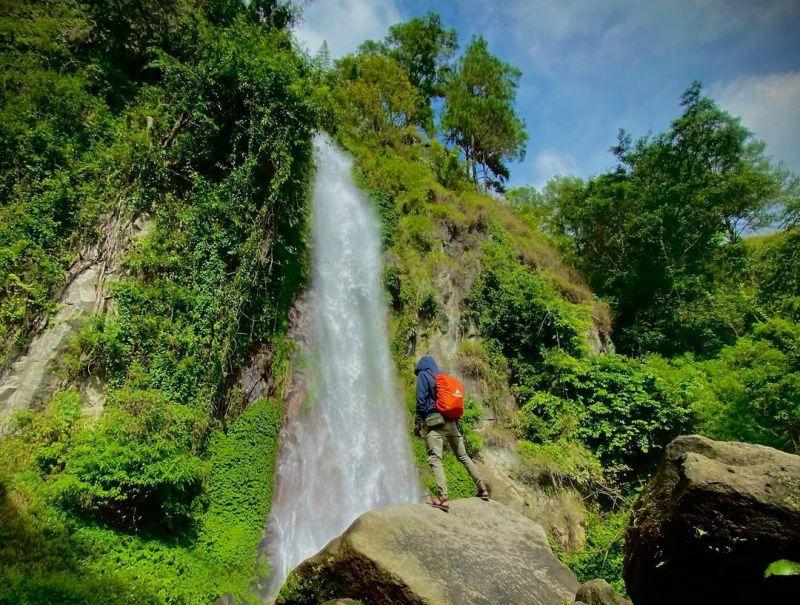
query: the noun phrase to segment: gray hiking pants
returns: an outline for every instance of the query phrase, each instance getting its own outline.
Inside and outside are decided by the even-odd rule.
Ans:
[[[463,438],[458,429],[457,421],[446,419],[444,424],[435,428],[429,428],[426,437],[426,441],[429,463],[432,469],[439,491],[440,496],[447,496],[447,490],[446,479],[442,460],[444,441],[446,438],[454,454],[469,473],[476,486],[479,490],[484,489],[484,484],[473,462],[466,452]]]

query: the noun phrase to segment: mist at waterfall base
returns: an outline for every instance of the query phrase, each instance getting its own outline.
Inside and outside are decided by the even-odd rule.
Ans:
[[[276,593],[292,568],[344,531],[360,514],[377,507],[418,500],[422,494],[412,455],[404,405],[396,388],[388,344],[386,304],[382,287],[382,267],[379,225],[372,209],[352,180],[352,161],[324,135],[315,137],[316,174],[313,193],[312,218],[312,355],[309,364],[309,395],[296,416],[288,420],[283,432],[276,481],[276,494],[269,523],[270,593]]]

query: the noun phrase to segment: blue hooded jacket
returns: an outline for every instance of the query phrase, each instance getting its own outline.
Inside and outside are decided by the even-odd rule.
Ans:
[[[417,377],[416,394],[417,403],[416,410],[416,417],[422,421],[430,414],[437,411],[435,406],[436,394],[436,388],[435,377],[440,371],[433,357],[429,355],[422,356],[416,366],[414,371]]]

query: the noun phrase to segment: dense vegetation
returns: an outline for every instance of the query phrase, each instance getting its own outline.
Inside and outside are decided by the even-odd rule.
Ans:
[[[70,262],[83,246],[100,241],[111,213],[140,218],[148,227],[129,245],[120,278],[111,285],[113,311],[88,320],[61,361],[66,387],[39,410],[22,414],[0,444],[0,600],[13,602],[208,603],[225,591],[245,600],[256,564],[256,547],[270,506],[287,346],[284,337],[287,308],[305,280],[306,197],[311,168],[311,132],[327,128],[355,158],[357,178],[381,217],[393,352],[409,405],[413,407],[414,360],[430,351],[467,380],[472,392],[462,427],[472,454],[489,447],[508,447],[518,459],[517,480],[550,493],[573,490],[588,504],[585,546],[561,555],[583,580],[603,576],[620,589],[621,538],[630,501],[672,437],[690,431],[798,451],[800,441],[800,196],[796,179],[766,158],[764,146],[692,83],[681,100],[681,114],[664,133],[635,141],[622,133],[614,149],[618,168],[590,179],[557,178],[544,189],[505,189],[509,162],[523,156],[528,135],[514,107],[519,70],[492,55],[485,40],[474,38],[459,56],[458,36],[433,13],[393,26],[384,38],[332,63],[324,50],[311,59],[298,52],[288,30],[294,11],[270,0],[58,1],[13,0],[0,15],[2,70],[0,185],[0,364],[6,365],[53,311]],[[238,373],[256,345],[268,347],[272,361],[269,396],[248,405],[236,388]],[[475,493],[468,476],[448,452],[445,459],[452,497]],[[100,416],[88,414],[82,384],[99,379],[107,388]],[[414,451],[427,485],[424,443],[415,438]]]
[[[86,404],[80,387],[61,391],[39,412],[24,413],[0,444],[0,601],[27,603],[207,603],[223,592],[245,594],[254,575],[257,547],[271,502],[272,473],[282,415],[279,402],[264,398],[246,408],[235,388],[237,373],[255,343],[266,343],[272,352],[274,394],[278,399],[287,308],[304,279],[306,200],[311,164],[311,134],[319,114],[311,104],[309,69],[285,28],[293,12],[271,1],[145,2],[33,2],[18,0],[2,6],[2,203],[0,221],[0,337],[4,360],[25,344],[43,313],[51,312],[71,258],[86,244],[102,241],[107,217],[117,212],[147,225],[123,259],[124,274],[110,286],[114,312],[88,320],[62,360],[64,377],[77,387],[92,378],[107,386],[103,409],[98,418],[83,411]]]
[[[519,478],[547,490],[578,489],[589,504],[585,550],[562,554],[581,578],[605,577],[621,590],[621,543],[628,506],[669,441],[680,433],[699,432],[716,438],[752,441],[796,452],[800,446],[800,385],[797,262],[798,180],[766,157],[764,146],[692,82],[679,102],[682,112],[665,133],[634,141],[622,131],[613,151],[619,163],[615,170],[586,181],[571,177],[554,178],[542,192],[526,186],[506,192],[503,205],[479,191],[490,187],[502,192],[507,161],[522,154],[527,136],[513,106],[518,71],[489,54],[485,41],[477,38],[454,60],[455,34],[443,28],[435,14],[394,27],[383,42],[365,42],[357,53],[334,63],[318,62],[332,93],[337,137],[355,157],[358,175],[382,218],[387,255],[386,285],[393,312],[394,354],[410,394],[414,357],[435,350],[478,391],[463,427],[473,453],[488,440],[506,444],[512,438],[520,461]],[[452,495],[472,495],[472,485],[454,460],[445,456]],[[474,432],[487,412],[495,421],[480,434]],[[424,445],[415,441],[415,452],[424,475]],[[426,71],[408,63],[408,56],[425,57]],[[753,231],[770,226],[772,235],[753,236]],[[433,112],[433,98],[440,98],[441,111]],[[484,133],[470,130],[491,123]],[[458,347],[454,357],[445,345]]]

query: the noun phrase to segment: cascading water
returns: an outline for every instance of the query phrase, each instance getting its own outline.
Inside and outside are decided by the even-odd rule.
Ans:
[[[368,203],[354,183],[351,174],[352,163],[326,136],[318,135],[314,141],[317,167],[313,196],[312,231],[312,286],[313,324],[311,370],[313,386],[297,416],[289,420],[283,431],[276,481],[276,495],[270,521],[270,562],[273,574],[269,588],[274,595],[293,567],[321,549],[362,513],[376,507],[420,499],[421,491],[411,452],[406,415],[395,387],[393,366],[389,356],[386,320],[387,312],[381,285],[382,265],[378,223]]]

